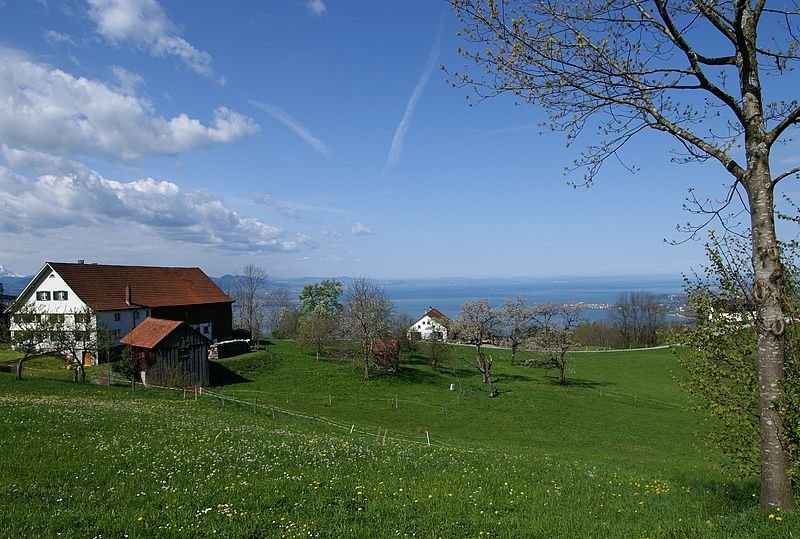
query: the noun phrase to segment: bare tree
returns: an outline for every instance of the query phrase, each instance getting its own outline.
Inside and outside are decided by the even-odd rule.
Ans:
[[[501,306],[500,311],[502,319],[504,335],[508,343],[511,350],[511,365],[516,364],[516,352],[522,344],[525,338],[527,338],[536,326],[535,309],[527,304],[525,298],[518,296],[507,301]]]
[[[501,326],[501,316],[497,309],[490,307],[488,300],[479,300],[477,301],[469,301],[463,304],[460,310],[458,318],[454,324],[454,329],[457,336],[474,346],[476,354],[474,361],[467,360],[467,362],[479,371],[482,377],[482,382],[487,384],[489,398],[497,395],[492,376],[492,368],[493,360],[491,356],[484,353],[483,345],[490,342],[497,334]]]
[[[417,342],[414,338],[414,334],[408,330],[414,324],[415,320],[409,313],[403,312],[392,315],[390,320],[389,329],[389,336],[397,341],[401,352],[411,352],[417,350]]]
[[[369,378],[369,367],[374,344],[377,340],[382,339],[388,335],[392,306],[391,301],[386,297],[384,289],[375,283],[365,278],[354,278],[347,286],[344,296],[344,305],[343,314],[344,328],[348,335],[359,342],[363,361],[363,371],[365,380]]]
[[[570,358],[569,352],[576,347],[575,332],[583,322],[580,310],[576,307],[560,304],[551,303],[537,306],[536,310],[537,330],[526,342],[526,347],[542,355],[544,359],[537,364],[556,368],[559,373],[558,383],[563,386],[566,382],[565,372]]]
[[[609,316],[619,330],[625,346],[655,346],[658,342],[658,330],[665,325],[665,318],[666,310],[659,302],[657,297],[651,293],[642,291],[622,292],[610,311]]]
[[[241,275],[235,275],[232,283],[230,295],[234,301],[237,325],[250,331],[251,337],[257,341],[261,336],[265,318],[266,298],[267,274],[264,269],[253,264],[249,264],[244,267]]]
[[[48,315],[45,310],[33,303],[18,303],[11,306],[9,310],[11,317],[11,342],[13,348],[23,353],[23,357],[17,361],[16,370],[16,379],[22,379],[24,361],[49,354],[51,350],[50,341],[50,336],[55,320]]]
[[[271,335],[280,325],[285,313],[297,308],[296,301],[293,299],[289,290],[285,288],[277,288],[270,290],[267,294],[265,312],[266,317],[265,319],[267,331]]]
[[[734,226],[739,215],[749,216],[750,257],[754,270],[753,295],[757,310],[759,405],[761,449],[761,510],[796,507],[788,471],[789,455],[781,440],[786,429],[777,408],[785,375],[785,314],[781,304],[783,268],[775,225],[775,190],[782,180],[799,175],[800,167],[791,164],[773,172],[781,162],[771,158],[774,145],[787,142],[800,125],[800,105],[787,78],[800,59],[800,10],[796,1],[769,3],[765,0],[738,0],[720,3],[701,0],[611,0],[599,3],[590,0],[452,0],[452,5],[463,24],[462,36],[468,44],[462,51],[472,66],[463,73],[454,73],[455,84],[473,87],[481,98],[508,93],[522,101],[544,107],[551,116],[550,128],[564,131],[570,143],[587,128],[596,128],[604,140],[588,145],[574,165],[585,170],[585,183],[590,185],[608,158],[620,158],[621,147],[641,133],[650,130],[670,135],[680,151],[676,161],[716,161],[731,176],[726,195],[719,204],[690,195],[690,209],[702,218],[693,231],[717,218],[724,227]]]
[[[84,365],[87,354],[91,356],[98,353],[98,334],[96,328],[95,314],[91,308],[86,307],[78,311],[62,314],[50,314],[49,317],[53,318],[54,322],[50,332],[50,346],[53,354],[57,355],[73,367],[74,375],[75,382],[85,382],[85,370]]]
[[[74,368],[76,383],[85,381],[84,362],[87,354],[94,358],[102,348],[110,349],[113,339],[103,327],[98,325],[95,313],[88,305],[80,310],[63,313],[49,313],[35,304],[30,303],[16,306],[13,312],[13,346],[23,352],[23,356],[17,363],[16,375],[18,379],[22,379],[23,363],[30,359],[47,355],[58,356]]]

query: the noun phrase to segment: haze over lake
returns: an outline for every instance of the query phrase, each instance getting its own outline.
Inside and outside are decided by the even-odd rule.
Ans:
[[[470,300],[488,299],[492,307],[521,294],[529,303],[542,303],[546,302],[569,303],[606,304],[616,302],[621,293],[629,291],[646,291],[657,295],[678,294],[682,292],[683,279],[673,276],[624,276],[620,277],[556,277],[550,278],[484,279],[448,278],[423,280],[403,280],[381,281],[389,297],[394,303],[396,312],[406,312],[414,316],[422,315],[428,307],[434,306],[449,317],[456,317],[462,304]],[[602,319],[607,316],[607,311],[586,309],[585,315],[592,320]]]

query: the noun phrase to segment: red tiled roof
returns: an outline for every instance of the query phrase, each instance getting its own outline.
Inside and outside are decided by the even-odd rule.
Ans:
[[[430,308],[426,313],[426,315],[432,318],[435,318],[446,319],[447,317],[437,309],[435,308]]]
[[[120,341],[121,343],[141,348],[153,349],[184,322],[178,321],[147,317],[140,324],[124,337]]]
[[[234,301],[226,294],[199,268],[132,266],[50,262],[47,264],[60,275],[81,300],[97,311],[112,310],[120,310],[138,306],[149,308],[218,303],[230,303]],[[128,291],[130,289],[130,303],[126,302]]]

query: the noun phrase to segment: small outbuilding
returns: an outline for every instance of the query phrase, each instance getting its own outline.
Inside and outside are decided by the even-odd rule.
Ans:
[[[209,384],[209,368],[208,357],[209,339],[185,322],[150,317],[145,319],[120,341],[131,349],[131,356],[142,372],[142,381],[146,384],[163,385],[179,387],[194,386],[205,386]]]

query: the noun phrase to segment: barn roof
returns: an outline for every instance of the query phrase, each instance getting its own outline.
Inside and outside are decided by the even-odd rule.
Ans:
[[[140,348],[153,349],[184,322],[178,321],[147,317],[140,324],[124,337],[120,341],[121,343]]]
[[[83,302],[98,311],[128,309],[132,307],[161,307],[219,303],[230,303],[234,301],[226,294],[199,268],[109,265],[77,263],[67,263],[49,262],[49,266],[58,273]]]
[[[447,316],[437,309],[430,306],[424,315],[414,322],[412,326],[417,324],[427,316],[433,319],[438,319],[444,321],[448,320]]]
[[[447,317],[437,309],[432,307],[426,312],[426,315],[432,318],[435,318],[446,319]]]

